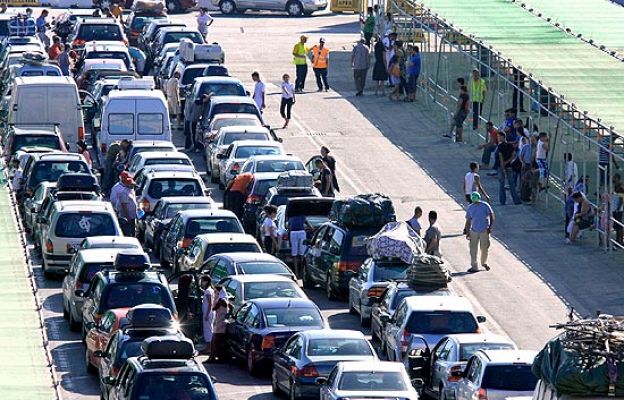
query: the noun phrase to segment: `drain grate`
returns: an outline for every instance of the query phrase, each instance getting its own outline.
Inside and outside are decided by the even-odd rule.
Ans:
[[[307,136],[318,137],[337,136],[343,136],[343,133],[341,132],[309,132],[308,131]]]

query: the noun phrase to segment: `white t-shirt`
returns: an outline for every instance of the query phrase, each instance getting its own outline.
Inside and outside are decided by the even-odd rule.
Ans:
[[[292,83],[288,82],[282,82],[281,87],[281,91],[282,98],[287,99],[292,99],[294,96],[294,86]]]
[[[545,144],[541,139],[537,142],[536,159],[546,159],[546,153]]]
[[[263,103],[263,97],[265,90],[265,84],[261,81],[259,81],[255,83],[253,98],[257,106],[261,109],[262,109]]]
[[[214,19],[207,13],[203,15],[200,14],[197,18],[198,29],[202,34],[206,35],[208,32],[208,23],[209,23]]]
[[[465,194],[468,195],[472,194],[476,189],[475,186],[475,177],[479,175],[473,171],[466,173],[465,178]]]
[[[275,228],[276,227],[274,222],[271,218],[267,217],[263,220],[262,227],[263,236],[268,237],[272,236],[271,235],[271,227]]]

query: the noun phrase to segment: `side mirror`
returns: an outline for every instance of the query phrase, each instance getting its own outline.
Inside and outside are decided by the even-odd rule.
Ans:
[[[476,317],[478,322],[481,323],[485,323],[486,321],[486,317],[481,315]]]
[[[323,377],[319,377],[315,379],[315,384],[319,386],[325,385],[327,382],[327,378]]]
[[[108,385],[115,385],[116,380],[115,379],[115,378],[111,376],[107,376],[102,378],[103,382],[107,384]]]
[[[85,292],[82,290],[78,289],[77,291],[76,289],[74,293],[76,297],[84,298],[85,296]]]
[[[88,322],[85,326],[87,329],[88,330],[95,328],[96,328],[97,324],[96,326],[95,322]]]
[[[216,154],[216,158],[220,160],[225,158],[225,155],[221,153],[217,153],[219,154]]]

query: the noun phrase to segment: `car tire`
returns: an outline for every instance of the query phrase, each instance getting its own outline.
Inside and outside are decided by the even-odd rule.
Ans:
[[[253,360],[252,353],[250,349],[248,349],[246,353],[246,366],[248,373],[252,376],[257,376],[258,374],[258,368],[257,364]]]
[[[295,17],[299,17],[303,15],[303,10],[304,12],[303,6],[301,2],[297,0],[293,0],[295,1],[289,1],[286,5],[286,12],[287,12],[289,16]]]
[[[68,311],[68,321],[69,327],[71,332],[77,332],[81,330],[81,323],[74,320],[73,315],[71,308]]]
[[[220,2],[219,7],[221,12],[226,15],[230,15],[236,12],[236,4],[231,0],[224,0]]]
[[[42,258],[42,269],[44,276],[45,279],[50,280],[54,277],[52,273],[53,272],[51,272],[47,270],[47,266],[45,261],[46,260]]]
[[[85,357],[86,369],[87,373],[91,374],[95,374],[97,371],[95,367],[90,363],[88,353],[89,355],[89,353],[88,349],[85,349]]]
[[[363,327],[368,327],[371,325],[371,321],[370,318],[365,318],[364,316],[361,301],[360,304],[360,309],[359,313],[360,317],[360,325]]]
[[[272,394],[277,397],[282,395],[283,393],[277,382],[277,378],[275,369],[273,369],[273,371],[271,375],[271,384]]]
[[[337,297],[332,287],[331,286],[331,279],[330,275],[327,275],[325,286],[326,295],[328,300],[333,301],[337,300]]]
[[[289,400],[299,400],[301,396],[297,396],[296,391],[296,387],[297,387],[295,382],[291,382],[291,384],[289,390]]]

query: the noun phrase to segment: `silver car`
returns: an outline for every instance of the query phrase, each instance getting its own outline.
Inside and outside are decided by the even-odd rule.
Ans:
[[[400,363],[378,361],[374,362],[339,362],[327,378],[317,378],[317,382],[320,386],[320,400],[355,399],[395,399],[418,400],[418,394],[411,384],[406,371]]]
[[[445,336],[432,350],[431,371],[431,378],[425,388],[425,392],[434,398],[441,399],[453,399],[458,380],[455,373],[463,371],[469,358],[479,350],[517,350],[516,345],[509,340],[501,336],[492,334],[458,334]]]
[[[220,9],[223,14],[244,13],[247,9],[256,10],[285,11],[291,16],[311,15],[313,12],[323,10],[327,7],[327,0],[270,0],[266,1],[250,0],[212,0],[212,4]]]
[[[220,185],[225,187],[239,172],[243,164],[249,157],[257,155],[285,155],[282,145],[278,142],[269,140],[237,140],[230,145],[222,155],[217,155],[217,159],[219,159]]]

